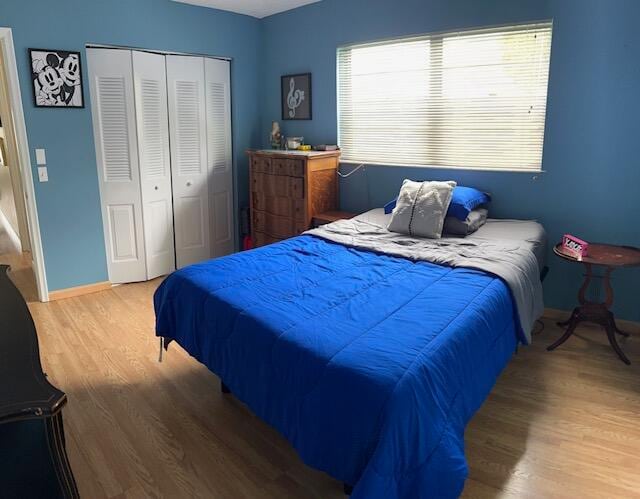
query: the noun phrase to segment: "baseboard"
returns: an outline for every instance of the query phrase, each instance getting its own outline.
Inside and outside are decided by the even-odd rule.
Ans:
[[[544,317],[553,320],[564,321],[568,319],[573,311],[559,310],[560,309],[545,308],[544,313]],[[619,319],[616,318],[616,323],[622,330],[636,334],[640,334],[640,323],[637,322]]]
[[[110,289],[112,286],[109,281],[100,282],[86,285],[63,289],[53,291],[49,292],[49,301],[53,301],[75,297],[93,293]]]

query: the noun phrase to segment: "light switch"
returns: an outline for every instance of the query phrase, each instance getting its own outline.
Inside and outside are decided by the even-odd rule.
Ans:
[[[46,165],[46,158],[45,149],[37,149],[35,150],[36,154],[36,161],[37,165]]]
[[[48,174],[47,167],[45,166],[39,166],[38,169],[38,177],[40,182],[48,182]]]

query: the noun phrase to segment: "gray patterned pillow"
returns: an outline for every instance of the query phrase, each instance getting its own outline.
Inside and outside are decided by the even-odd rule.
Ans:
[[[396,205],[392,213],[392,217],[388,227],[388,231],[428,238],[441,238],[444,221],[456,182],[452,181],[440,182],[416,182],[409,180],[404,180]]]

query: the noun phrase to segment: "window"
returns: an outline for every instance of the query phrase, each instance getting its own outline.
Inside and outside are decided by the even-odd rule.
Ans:
[[[550,23],[535,24],[438,34],[408,39],[342,48],[338,50],[338,129],[343,161],[373,164],[503,170],[541,171],[552,28]]]

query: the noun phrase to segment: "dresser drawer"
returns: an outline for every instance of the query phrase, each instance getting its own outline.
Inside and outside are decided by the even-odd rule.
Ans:
[[[272,173],[277,175],[281,175],[297,177],[304,177],[304,164],[302,160],[297,160],[277,158],[272,160]]]
[[[278,158],[272,160],[273,170],[273,174],[279,175],[290,176],[289,169],[289,160],[283,159],[276,159]]]
[[[300,178],[293,177],[289,177],[290,179],[290,195],[295,199],[302,199],[305,197],[304,192],[304,179]]]
[[[281,241],[282,240],[262,232],[255,231],[254,234],[254,247],[260,247]]]
[[[306,222],[296,220],[295,222],[294,220],[294,225],[295,235],[299,235],[308,230],[311,228]]]
[[[276,216],[262,211],[254,210],[252,219],[254,231],[265,233],[278,238],[287,238],[295,236],[307,229],[305,228],[304,222],[295,220],[290,218]]]
[[[291,177],[280,175],[273,175],[262,173],[254,173],[252,176],[252,192],[261,194],[272,197],[289,197],[295,199],[300,199],[304,198],[304,183],[302,178]]]
[[[272,160],[271,158],[264,157],[258,156],[254,156],[252,160],[251,168],[254,173],[273,173]]]
[[[304,177],[305,172],[304,163],[302,160],[290,160],[290,171],[291,176],[298,177]]]
[[[257,210],[278,216],[292,218],[298,221],[305,221],[304,206],[305,204],[303,199],[292,199],[288,197],[282,197],[268,196],[263,193],[258,192],[254,192],[252,209]]]

